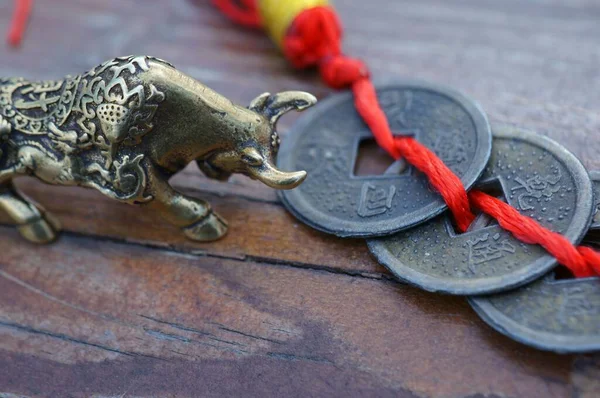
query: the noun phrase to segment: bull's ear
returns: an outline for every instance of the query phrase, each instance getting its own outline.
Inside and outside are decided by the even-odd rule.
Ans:
[[[253,99],[251,102],[248,108],[249,109],[256,112],[261,114],[263,113],[268,101],[271,96],[270,92],[266,92]]]
[[[314,96],[306,92],[294,91],[289,91],[271,95],[263,94],[253,101],[261,104],[261,106],[253,109],[267,118],[273,126],[275,125],[279,118],[284,114],[292,110],[301,111],[316,104],[317,100]]]

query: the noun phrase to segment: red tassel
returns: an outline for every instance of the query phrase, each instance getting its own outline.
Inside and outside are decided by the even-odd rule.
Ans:
[[[297,68],[318,67],[324,82],[329,86],[336,89],[351,88],[354,94],[356,109],[371,130],[378,144],[395,158],[403,157],[411,164],[426,175],[432,185],[443,197],[454,217],[458,227],[464,232],[475,218],[471,210],[471,205],[496,219],[501,227],[510,232],[518,239],[529,244],[537,244],[543,247],[563,265],[569,268],[577,278],[600,275],[600,254],[588,247],[575,247],[564,237],[545,228],[534,220],[521,214],[511,206],[485,193],[475,190],[468,194],[457,176],[430,150],[412,138],[393,136],[386,117],[378,102],[377,96],[366,66],[362,61],[344,56],[341,51],[342,29],[339,19],[333,8],[321,6],[305,10],[297,16],[288,31],[283,42],[283,51],[288,60]],[[245,0],[244,3],[248,8],[242,19],[231,10],[233,0],[216,0],[222,10],[227,9],[226,14],[235,20],[258,21],[259,17],[254,0]]]
[[[32,10],[33,0],[15,0],[15,7],[13,16],[10,28],[8,35],[8,43],[13,47],[17,47],[21,44],[24,33],[26,29],[27,23]]]

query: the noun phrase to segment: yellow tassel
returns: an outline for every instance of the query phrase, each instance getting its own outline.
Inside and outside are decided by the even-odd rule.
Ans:
[[[328,0],[258,0],[258,9],[261,15],[263,22],[268,34],[275,43],[281,48],[287,31],[297,16],[305,10],[320,6],[329,6]]]

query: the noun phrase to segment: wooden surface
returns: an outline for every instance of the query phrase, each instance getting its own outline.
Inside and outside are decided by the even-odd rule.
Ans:
[[[114,202],[91,190],[50,187],[26,178],[18,184],[60,218],[66,230],[57,244],[39,248],[23,241],[4,215],[0,215],[0,374],[0,397],[121,397],[278,396],[523,397],[597,397],[600,390],[600,356],[562,356],[530,349],[499,335],[480,321],[463,299],[429,294],[399,283],[370,257],[364,241],[335,239],[298,223],[278,202],[274,192],[239,176],[226,184],[208,181],[193,167],[173,179],[177,189],[208,199],[231,222],[230,234],[217,244],[193,244],[154,214]],[[452,86],[479,100],[492,121],[512,123],[549,135],[576,153],[589,168],[600,168],[600,45],[600,3],[596,0],[336,0],[336,5],[347,27],[346,52],[367,59],[376,77],[413,77]],[[111,57],[133,53],[160,56],[237,102],[246,103],[260,92],[302,88],[324,97],[328,92],[313,73],[292,71],[264,35],[232,26],[203,0],[38,0],[23,47],[16,52],[0,47],[0,75],[50,79],[81,72]],[[13,1],[0,1],[0,25],[7,28]]]

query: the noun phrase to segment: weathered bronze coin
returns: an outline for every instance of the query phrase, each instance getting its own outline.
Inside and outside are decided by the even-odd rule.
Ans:
[[[308,172],[308,177],[300,188],[280,193],[284,204],[297,218],[316,229],[343,237],[366,237],[381,236],[411,227],[440,214],[447,207],[439,195],[431,188],[425,176],[410,168],[400,175],[356,176],[354,172],[358,149],[362,141],[373,138],[370,131],[355,110],[351,93],[333,95],[300,118],[284,141],[280,151],[278,165],[285,170],[303,169]],[[459,176],[466,187],[472,186],[480,175],[488,161],[491,145],[491,135],[486,116],[478,105],[457,92],[429,84],[408,81],[377,85],[377,93],[393,132],[399,135],[410,135],[431,149]]]
[[[556,280],[552,274],[543,279],[525,287],[509,292],[494,295],[469,298],[470,304],[482,319],[499,332],[525,344],[541,349],[564,353],[584,352],[600,350],[600,280],[595,278]]]
[[[588,232],[584,238],[582,243],[586,245],[590,245],[597,248],[600,246],[600,171],[590,171],[589,174],[592,181],[594,194],[594,215],[592,219],[592,223]]]
[[[600,230],[600,171],[590,171],[589,174],[592,181],[595,201],[594,214],[590,228],[591,231],[596,231]]]
[[[442,216],[422,225],[384,238],[368,240],[369,248],[376,258],[399,278],[427,290],[464,295],[482,294],[501,291],[521,285],[547,273],[556,265],[556,260],[539,246],[522,243],[500,227],[484,217],[476,221],[466,233],[456,233],[448,216]],[[591,181],[585,169],[575,156],[558,144],[542,136],[511,127],[493,127],[493,146],[490,161],[477,187],[504,199],[523,214],[536,220],[546,227],[564,235],[572,242],[579,242],[587,230],[591,219],[593,198]]]

